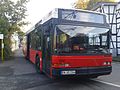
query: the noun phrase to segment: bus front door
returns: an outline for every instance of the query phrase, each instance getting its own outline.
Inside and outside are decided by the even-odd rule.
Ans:
[[[43,67],[44,71],[48,73],[49,75],[50,71],[50,55],[51,57],[50,53],[51,51],[50,46],[51,48],[50,41],[51,43],[49,35],[44,35],[43,39],[44,37],[43,42]]]

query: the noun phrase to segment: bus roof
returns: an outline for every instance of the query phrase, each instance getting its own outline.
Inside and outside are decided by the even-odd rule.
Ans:
[[[45,23],[46,21],[52,18],[59,18],[59,13],[60,15],[59,11],[67,11],[65,12],[69,11],[73,11],[80,12],[89,13],[101,15],[106,15],[104,14],[99,12],[87,10],[77,9],[67,9],[59,8],[55,8],[55,9],[49,12],[46,16],[41,19],[38,23],[41,24]]]
[[[87,10],[77,9],[68,9],[56,8],[50,12],[44,17],[36,24],[35,25],[35,26],[30,29],[26,34],[27,34],[34,30],[36,26],[38,26],[45,23],[46,22],[52,18],[61,19],[69,20],[74,21],[80,21],[87,22],[98,23],[102,23],[103,25],[104,21],[106,23],[105,17],[107,16],[105,14],[94,11]]]

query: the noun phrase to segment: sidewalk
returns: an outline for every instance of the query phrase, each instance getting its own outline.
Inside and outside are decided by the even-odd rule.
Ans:
[[[5,63],[0,63],[0,90],[23,90],[27,88],[31,88],[31,86],[33,87],[39,84],[40,82],[40,84],[47,79],[49,79],[44,76],[46,75],[43,75],[37,74],[35,68],[33,64],[26,60],[25,60],[21,49],[15,51],[15,56],[13,60],[8,60],[3,62]]]
[[[19,49],[15,51],[15,55],[13,59],[14,60],[9,60],[5,61],[2,63],[0,63],[0,76],[4,76],[17,75],[27,74],[32,73],[36,73],[34,66],[34,65],[29,62],[25,60],[22,52],[22,49]]]

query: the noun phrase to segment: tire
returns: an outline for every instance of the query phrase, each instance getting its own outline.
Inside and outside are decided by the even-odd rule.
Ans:
[[[40,60],[39,56],[36,56],[36,60],[35,65],[36,71],[37,73],[41,73],[40,68]]]
[[[28,61],[29,61],[31,60],[27,57],[24,58]]]

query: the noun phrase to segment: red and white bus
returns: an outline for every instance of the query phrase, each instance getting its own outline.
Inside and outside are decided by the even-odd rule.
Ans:
[[[112,56],[109,50],[110,41],[110,37],[109,26],[106,21],[106,16],[103,14],[91,11],[82,10],[70,9],[56,9],[52,11],[46,16],[46,17],[41,20],[30,30],[26,33],[27,40],[26,51],[24,51],[26,58],[30,60],[33,64],[35,64],[37,72],[42,72],[50,76],[51,77],[78,76],[82,76],[97,77],[101,75],[107,75],[111,73],[112,71],[112,64],[111,66],[112,60]]]

